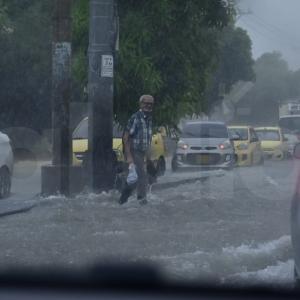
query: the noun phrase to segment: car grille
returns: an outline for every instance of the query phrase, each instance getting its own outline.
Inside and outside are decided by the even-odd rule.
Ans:
[[[76,152],[74,153],[76,158],[78,159],[76,160],[82,161],[86,159],[87,157],[87,152]],[[119,150],[113,149],[113,151],[115,154],[115,156],[116,160],[120,160],[122,159],[121,154],[122,156],[122,152]]]
[[[85,153],[83,152],[76,152],[75,155],[78,160],[82,161],[84,159],[85,155]]]
[[[209,150],[207,151],[215,150],[218,148],[216,147],[211,147],[209,146],[205,147],[191,146],[191,148],[189,149],[194,150]]]
[[[221,155],[216,153],[202,153],[200,154],[187,154],[186,161],[187,159],[187,163],[195,165],[216,165],[220,163],[221,159]]]
[[[205,150],[209,150],[208,151],[212,150],[216,150],[218,148],[216,147],[205,147]]]

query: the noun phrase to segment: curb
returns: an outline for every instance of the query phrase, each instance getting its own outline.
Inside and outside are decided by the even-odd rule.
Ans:
[[[190,178],[185,178],[179,179],[177,178],[176,180],[167,182],[161,182],[155,183],[151,186],[151,190],[156,191],[177,187],[177,186],[192,183],[199,181],[203,182],[212,177],[221,177],[225,175],[226,174],[220,173],[216,174],[208,174]],[[22,206],[18,208],[14,208],[10,207],[11,208],[4,209],[1,212],[1,205],[0,208],[0,218],[16,214],[25,213],[29,211],[39,205],[41,203],[36,203],[25,206]],[[35,198],[41,195],[37,194],[32,198]],[[19,205],[14,205],[17,206]]]
[[[38,197],[38,193],[28,198],[20,199],[9,198],[3,199],[0,200],[0,218],[3,217],[16,214],[23,213],[30,211],[30,210],[38,205],[37,201],[36,201]],[[33,200],[29,203],[25,204],[24,201],[28,201],[29,200]]]
[[[35,204],[32,205],[20,208],[10,209],[7,210],[3,212],[0,212],[0,218],[3,217],[16,214],[28,212],[29,211],[37,205]]]
[[[193,183],[197,181],[203,181],[207,180],[207,179],[212,176],[205,176],[207,177],[192,178],[180,180],[174,181],[173,182],[157,183],[153,184],[151,190],[155,191],[156,190],[160,190],[177,187],[179,185],[187,184],[189,183]]]
[[[154,183],[151,188],[151,190],[155,191],[171,188],[178,187],[176,186],[186,184],[193,183],[199,181],[203,182],[212,177],[221,177],[226,175],[222,173],[221,173],[219,174],[208,174],[204,176],[203,175],[201,176],[190,178],[181,179],[173,181],[167,182],[158,183]]]

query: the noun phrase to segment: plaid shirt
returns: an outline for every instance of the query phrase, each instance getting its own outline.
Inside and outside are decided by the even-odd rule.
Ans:
[[[139,151],[146,152],[149,148],[151,144],[152,136],[152,119],[151,117],[147,117],[140,109],[139,111],[133,114],[129,120],[126,129],[129,133],[129,134],[133,141],[133,149]]]

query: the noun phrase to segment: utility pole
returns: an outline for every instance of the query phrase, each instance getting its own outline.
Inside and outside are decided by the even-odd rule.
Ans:
[[[48,194],[57,193],[68,195],[69,193],[71,157],[71,137],[69,125],[70,114],[71,86],[71,10],[72,0],[54,0],[52,50],[52,134],[53,154],[52,165],[42,167],[42,193]]]
[[[115,5],[114,0],[90,0],[90,20],[89,43],[89,77],[88,88],[89,110],[89,153],[88,166],[89,184],[91,189],[96,192],[107,190],[113,187],[114,180],[112,158],[112,149],[113,107],[113,89],[114,63],[115,31]]]

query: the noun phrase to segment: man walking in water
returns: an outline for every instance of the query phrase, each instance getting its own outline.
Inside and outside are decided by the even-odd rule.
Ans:
[[[126,159],[129,166],[129,173],[135,169],[137,174],[137,198],[140,204],[147,204],[147,176],[145,168],[145,161],[150,155],[150,151],[152,135],[152,113],[154,102],[153,96],[149,95],[142,95],[139,100],[140,109],[130,117],[124,132],[123,141]],[[121,204],[126,203],[133,189],[128,183],[123,190],[119,202]]]

